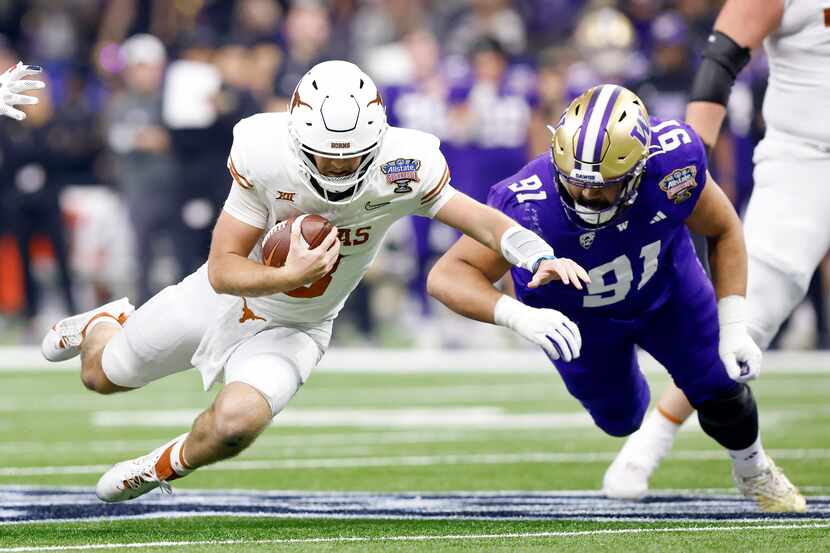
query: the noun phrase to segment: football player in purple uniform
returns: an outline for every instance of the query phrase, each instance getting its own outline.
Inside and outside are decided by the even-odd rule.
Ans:
[[[764,45],[770,73],[763,102],[763,117],[766,127],[765,136],[754,151],[754,188],[745,213],[744,225],[747,244],[749,275],[745,308],[747,329],[760,347],[767,348],[785,320],[804,298],[815,270],[830,249],[830,227],[826,222],[830,199],[827,193],[827,175],[830,170],[830,7],[825,0],[770,0],[762,3],[752,0],[727,0],[721,10],[703,52],[703,58],[691,88],[686,118],[709,149],[716,145],[735,80],[750,61],[752,49]],[[695,402],[688,402],[681,391],[670,385],[657,404],[659,411],[651,414],[638,432],[631,436],[605,474],[605,491],[611,496],[644,494],[650,476],[670,449],[679,427],[694,412]]]
[[[742,308],[747,282],[747,260],[741,223],[730,202],[707,172],[706,152],[700,138],[683,122],[650,118],[641,100],[633,92],[616,85],[600,85],[587,91],[572,102],[553,131],[552,155],[542,155],[490,190],[489,203],[546,239],[559,255],[590,269],[587,291],[555,285],[531,286],[530,272],[511,269],[517,299],[502,295],[491,285],[510,268],[504,259],[464,237],[438,262],[427,280],[430,293],[455,311],[473,319],[519,328],[546,312],[562,314],[578,325],[582,341],[579,358],[564,351],[554,363],[570,393],[582,403],[598,427],[613,436],[627,436],[639,428],[649,404],[649,389],[637,363],[636,348],[640,346],[666,367],[675,383],[697,409],[702,429],[729,452],[738,489],[769,511],[805,511],[805,500],[762,449],[756,402],[744,379],[758,370],[762,354],[747,332]],[[708,279],[692,247],[689,230],[709,238],[712,281]]]

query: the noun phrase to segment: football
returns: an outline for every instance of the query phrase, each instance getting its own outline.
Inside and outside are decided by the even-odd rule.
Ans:
[[[305,214],[297,217],[293,217],[279,222],[266,233],[262,241],[262,262],[273,267],[281,267],[285,262],[290,248],[291,232],[292,225],[297,218],[301,219],[301,236],[312,250],[320,245],[334,226],[325,218],[315,214]]]

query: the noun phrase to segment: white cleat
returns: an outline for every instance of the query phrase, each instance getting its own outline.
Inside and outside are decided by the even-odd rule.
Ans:
[[[159,447],[147,455],[115,464],[101,476],[96,487],[96,494],[99,499],[106,502],[120,502],[136,498],[149,492],[156,488],[160,488],[163,494],[172,494],[172,487],[167,481],[159,479],[156,470],[156,465],[162,454],[173,444],[187,435],[186,433]]]
[[[117,320],[123,325],[127,317],[136,309],[126,297],[106,304],[87,312],[66,318],[55,324],[45,336],[41,345],[41,350],[45,359],[52,362],[66,361],[80,354],[80,345],[83,340],[86,329],[90,322],[97,317],[107,315]]]
[[[780,468],[768,457],[769,467],[757,475],[748,477],[742,477],[733,472],[733,479],[739,491],[747,498],[755,500],[761,511],[775,513],[794,512],[801,513],[806,512],[806,501],[796,486],[792,484]]]

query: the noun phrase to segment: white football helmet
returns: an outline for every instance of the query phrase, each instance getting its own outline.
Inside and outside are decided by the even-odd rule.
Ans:
[[[361,184],[377,167],[377,157],[387,126],[385,107],[375,83],[359,67],[349,62],[336,60],[319,63],[311,68],[301,79],[294,91],[289,106],[289,129],[295,156],[300,168],[309,178],[309,186],[329,203],[345,203],[354,199],[362,189]],[[357,170],[349,175],[333,177],[321,174],[314,161],[313,155],[332,158],[363,158]]]

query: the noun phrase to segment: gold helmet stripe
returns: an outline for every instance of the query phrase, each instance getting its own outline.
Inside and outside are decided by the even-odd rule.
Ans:
[[[578,151],[578,159],[589,164],[596,165],[600,163],[603,143],[605,136],[605,130],[612,112],[622,89],[621,87],[613,85],[603,85],[594,90],[589,106],[584,119],[583,130],[580,134],[579,142],[581,147]],[[598,171],[599,167],[592,167],[593,170]]]

